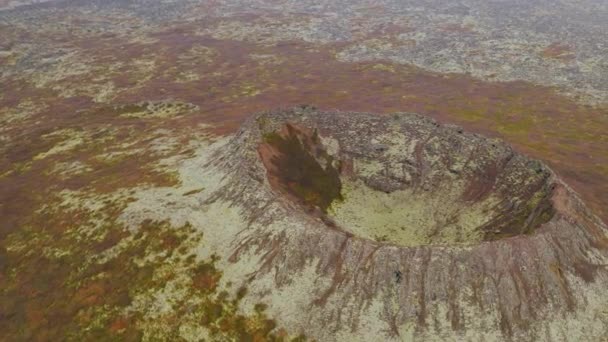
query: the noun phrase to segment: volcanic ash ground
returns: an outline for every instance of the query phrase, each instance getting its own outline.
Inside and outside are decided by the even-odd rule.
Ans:
[[[224,274],[221,282],[247,286],[248,291],[243,300],[245,312],[259,301],[268,305],[267,312],[277,320],[278,325],[319,340],[438,340],[596,341],[608,336],[608,271],[608,228],[584,206],[575,193],[542,163],[519,154],[505,143],[462,131],[459,127],[444,125],[417,114],[398,113],[386,116],[344,112],[320,112],[309,106],[258,114],[249,119],[236,134],[201,147],[195,157],[179,162],[181,189],[156,188],[141,191],[123,214],[123,219],[134,227],[144,219],[170,220],[176,227],[187,222],[202,232],[208,244],[199,251],[202,255],[218,255]],[[181,194],[188,189],[203,189],[187,197]]]

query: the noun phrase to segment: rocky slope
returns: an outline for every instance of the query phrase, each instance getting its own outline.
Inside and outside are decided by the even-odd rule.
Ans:
[[[398,113],[388,116],[342,112],[319,112],[310,106],[259,114],[248,120],[234,136],[214,143],[201,157],[184,166],[205,189],[176,203],[167,193],[166,199],[155,200],[150,190],[139,193],[123,214],[123,221],[135,225],[145,219],[170,219],[175,226],[187,222],[202,232],[211,247],[206,253],[218,253],[226,282],[248,286],[248,294],[243,299],[244,307],[259,302],[268,303],[268,312],[283,327],[319,340],[455,340],[515,340],[520,341],[599,340],[608,335],[607,286],[608,239],[605,225],[584,206],[575,193],[546,166],[517,153],[503,142],[464,132],[459,127],[444,125],[417,114]]]

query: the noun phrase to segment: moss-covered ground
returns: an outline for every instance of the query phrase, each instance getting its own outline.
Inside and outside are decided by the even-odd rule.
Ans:
[[[213,126],[213,135],[230,135],[251,112],[310,102],[320,108],[388,113],[396,111],[418,112],[446,122],[454,122],[470,130],[504,138],[521,151],[548,162],[606,220],[608,186],[608,108],[587,106],[550,88],[524,82],[484,82],[467,75],[429,73],[409,66],[387,63],[343,63],[334,58],[340,46],[293,41],[276,44],[259,44],[216,39],[196,33],[205,22],[178,22],[134,36],[87,34],[88,19],[78,22],[59,12],[51,24],[31,26],[0,25],[0,44],[9,54],[0,58],[3,73],[0,100],[0,340],[121,340],[159,337],[170,340],[195,328],[179,328],[183,322],[196,322],[187,326],[216,327],[219,335],[230,339],[267,333],[271,324],[263,314],[250,316],[237,315],[238,297],[204,294],[220,274],[212,260],[187,261],[188,255],[180,252],[195,238],[195,233],[179,233],[161,222],[149,222],[138,237],[112,221],[123,203],[109,203],[94,211],[62,206],[62,190],[82,191],[96,198],[142,185],[170,186],[178,181],[174,175],[156,168],[158,159],[191,153],[187,136],[200,134],[202,127]],[[158,292],[171,277],[190,276],[188,293],[201,300],[191,308],[183,303],[170,303],[170,308],[187,312],[148,318],[144,315],[158,308],[142,304],[137,310],[129,309],[137,298],[147,298],[146,289]],[[144,101],[189,103],[197,107],[186,115],[134,116]],[[64,57],[49,60],[49,68],[17,69],[33,60],[46,60],[29,48],[68,50]],[[174,262],[185,272],[177,274],[162,266]],[[72,31],[60,27],[61,20],[71,22]],[[142,256],[154,252],[156,258],[142,262]],[[94,234],[83,233],[103,220]],[[173,142],[168,149],[152,149],[167,146],[167,138]],[[99,259],[111,250],[113,258]]]

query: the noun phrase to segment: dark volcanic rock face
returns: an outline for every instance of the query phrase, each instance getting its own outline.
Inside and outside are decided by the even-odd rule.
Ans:
[[[250,291],[245,300],[269,302],[269,311],[286,327],[321,340],[419,339],[424,340],[596,340],[608,333],[605,291],[607,285],[608,243],[605,225],[585,208],[574,192],[543,164],[516,153],[505,143],[462,131],[459,127],[443,125],[420,115],[400,113],[389,116],[341,112],[323,113],[308,107],[260,114],[250,119],[230,141],[220,147],[207,163],[206,172],[223,180],[202,202],[208,216],[233,217],[217,240],[227,258],[225,277],[235,283],[246,282]],[[209,228],[208,239],[217,234]]]
[[[333,164],[333,158],[326,151],[320,142],[317,132],[308,132],[287,123],[282,128],[280,132],[270,132],[264,134],[264,142],[260,144],[259,149],[260,156],[268,172],[268,180],[274,187],[279,189],[285,194],[309,208],[317,208],[325,212],[334,200],[343,200],[341,193],[341,181],[337,170]]]

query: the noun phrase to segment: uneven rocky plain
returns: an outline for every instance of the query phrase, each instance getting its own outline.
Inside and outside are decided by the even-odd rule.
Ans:
[[[607,335],[606,231],[608,192],[608,65],[605,38],[608,10],[602,1],[409,1],[163,1],[0,1],[0,341],[111,340],[396,340],[603,341]],[[307,166],[304,174],[283,173],[295,162]],[[286,149],[297,158],[281,158]]]

